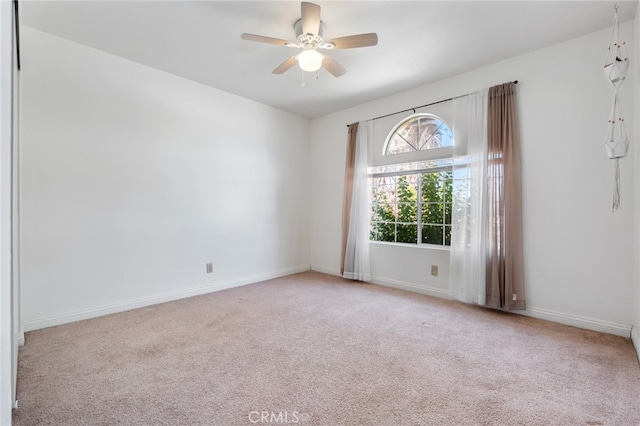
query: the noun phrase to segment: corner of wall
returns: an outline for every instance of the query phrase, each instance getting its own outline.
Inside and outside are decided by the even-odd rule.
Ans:
[[[339,269],[327,266],[320,265],[316,264],[312,264],[311,266],[311,270],[314,271],[330,275],[337,276],[342,276]]]
[[[634,326],[632,329],[631,336],[632,341],[639,361],[640,363],[640,336],[639,327]]]

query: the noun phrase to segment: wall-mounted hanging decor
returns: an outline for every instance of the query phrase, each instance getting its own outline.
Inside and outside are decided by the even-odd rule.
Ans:
[[[629,59],[625,42],[620,41],[618,13],[618,6],[614,6],[614,20],[604,70],[606,75],[613,87],[614,93],[612,105],[607,130],[607,134],[605,142],[605,147],[609,158],[614,160],[615,164],[615,170],[614,189],[612,209],[615,212],[620,206],[620,167],[619,160],[627,155],[629,147],[629,141],[625,127],[623,114],[618,94],[618,89],[625,79],[629,68]]]

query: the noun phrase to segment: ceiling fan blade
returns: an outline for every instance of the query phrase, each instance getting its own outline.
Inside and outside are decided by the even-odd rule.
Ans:
[[[312,3],[306,2],[301,2],[301,14],[302,28],[303,34],[311,34],[317,36],[319,32],[320,26],[320,6]]]
[[[324,55],[324,59],[322,62],[322,66],[329,72],[336,77],[339,77],[345,74],[348,71],[344,67],[335,60],[328,55]]]
[[[367,33],[365,34],[361,34],[343,37],[336,38],[329,41],[328,43],[335,45],[334,49],[345,49],[362,47],[373,46],[378,44],[378,38],[376,33]]]
[[[273,74],[281,74],[285,72],[291,68],[292,66],[296,64],[297,60],[296,56],[292,56],[286,60],[272,71]]]
[[[265,43],[270,44],[287,46],[290,42],[286,40],[269,37],[251,34],[243,33],[241,35],[241,39],[245,40]]]

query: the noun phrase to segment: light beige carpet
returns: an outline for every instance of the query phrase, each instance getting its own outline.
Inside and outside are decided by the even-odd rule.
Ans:
[[[21,407],[14,414],[15,425],[240,425],[263,424],[350,425],[640,425],[640,368],[630,340],[374,285],[359,284],[317,273],[309,272],[257,284],[104,317],[27,333],[25,346],[20,350],[18,396]]]

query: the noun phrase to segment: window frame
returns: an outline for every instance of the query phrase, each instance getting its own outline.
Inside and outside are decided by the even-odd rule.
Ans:
[[[391,130],[387,135],[384,143],[382,147],[382,156],[380,159],[380,164],[393,164],[408,163],[418,161],[435,160],[453,157],[453,146],[455,143],[455,138],[451,129],[448,123],[438,115],[430,113],[415,113],[403,119],[394,125]],[[389,154],[387,152],[388,146],[392,137],[397,131],[401,127],[407,122],[422,117],[431,118],[443,123],[452,134],[452,142],[451,146],[436,148],[431,148],[416,150],[412,152]]]
[[[451,219],[447,224],[447,207],[449,211],[449,219],[452,208],[452,201],[446,201],[446,195],[442,197],[443,210],[441,223],[422,223],[423,207],[436,201],[424,200],[422,192],[422,182],[424,174],[431,173],[452,172],[449,185],[453,185],[454,178],[453,147],[455,143],[455,138],[449,124],[439,116],[429,113],[418,113],[404,118],[394,125],[388,134],[382,147],[382,161],[378,162],[376,166],[370,167],[368,173],[370,194],[373,194],[374,178],[386,177],[416,176],[416,241],[412,242],[398,242],[398,225],[403,223],[398,221],[397,212],[394,223],[394,241],[373,240],[370,233],[369,242],[388,244],[400,244],[409,246],[449,250],[451,241],[447,241],[446,227],[452,228]],[[425,147],[411,152],[395,153],[386,153],[391,139],[404,124],[419,117],[427,117],[442,123],[451,134],[451,146],[432,148]],[[423,226],[442,226],[442,244],[438,244],[422,242]],[[374,221],[376,208],[380,205],[372,198],[369,203],[371,223],[388,223],[383,221]],[[377,172],[373,170],[396,164],[400,169],[406,164],[410,170],[398,170],[387,172]],[[446,163],[446,165],[427,166],[426,164],[433,161]],[[396,210],[399,205],[397,194],[393,204]],[[418,167],[421,162],[423,167]],[[395,184],[397,191],[397,180]]]

